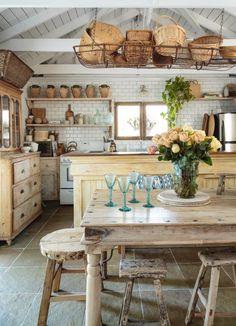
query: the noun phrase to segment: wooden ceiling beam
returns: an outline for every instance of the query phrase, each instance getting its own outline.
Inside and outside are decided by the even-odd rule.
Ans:
[[[27,31],[28,30],[56,16],[57,16],[66,11],[66,9],[65,8],[61,8],[59,9],[47,9],[42,11],[35,15],[23,20],[16,24],[0,32],[0,43],[1,43],[15,36]]]

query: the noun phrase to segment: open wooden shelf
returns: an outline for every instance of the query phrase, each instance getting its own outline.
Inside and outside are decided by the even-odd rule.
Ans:
[[[26,100],[33,101],[40,101],[55,102],[59,101],[63,102],[68,101],[112,101],[112,98],[26,98]]]
[[[194,101],[223,101],[232,100],[235,98],[231,97],[211,97],[213,98],[208,97],[206,98],[202,97],[200,98],[195,98]]]
[[[98,124],[100,125],[92,124],[52,124],[48,123],[50,124],[26,124],[26,127],[49,127],[47,128],[56,127],[65,127],[69,128],[73,127],[77,128],[84,127],[92,127],[96,128],[105,127],[112,127],[112,125],[104,124]]]

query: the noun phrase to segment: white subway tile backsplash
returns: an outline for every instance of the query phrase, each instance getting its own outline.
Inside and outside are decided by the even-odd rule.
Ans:
[[[61,84],[65,84],[71,86],[76,83],[85,87],[87,83],[92,83],[98,87],[101,84],[109,84],[111,88],[110,96],[114,101],[161,101],[161,94],[164,88],[166,78],[142,78],[138,75],[137,78],[114,78],[108,77],[97,79],[93,81],[92,78],[77,76],[76,82],[74,77],[70,77],[61,79],[52,77],[32,78],[31,84],[39,84],[42,88],[42,92],[41,97],[46,96],[46,88],[47,84],[54,84],[57,89],[56,97],[59,96],[59,88]],[[210,114],[212,110],[215,113],[222,111],[236,111],[236,108],[232,101],[194,101],[185,105],[182,111],[180,111],[178,118],[178,125],[188,124],[195,128],[201,129],[203,114],[206,113]],[[65,112],[70,103],[75,114],[81,113],[89,116],[90,122],[97,109],[102,114],[107,112],[107,102],[75,102],[67,100],[69,102],[37,102],[37,107],[42,108],[47,108],[47,118],[52,121],[65,119]],[[59,141],[66,143],[72,140],[78,142],[79,148],[82,149],[91,147],[102,142],[104,133],[108,128],[59,128]],[[230,78],[226,76],[208,77],[203,77],[197,78],[200,84],[203,92],[222,92],[225,85],[229,83],[236,83],[236,78]],[[119,150],[130,148],[128,150],[137,149],[144,150],[151,141],[143,141],[142,143],[135,141],[117,141],[117,146]],[[140,93],[140,85],[144,85],[148,88],[148,93],[142,96]],[[197,79],[195,75],[187,79]],[[49,126],[48,130],[56,129]]]

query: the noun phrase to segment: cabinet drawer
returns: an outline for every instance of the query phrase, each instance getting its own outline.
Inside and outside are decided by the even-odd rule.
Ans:
[[[33,195],[41,190],[41,181],[40,174],[38,174],[28,179],[24,182],[20,183],[20,184],[13,188],[13,205],[15,209],[18,205],[19,205],[24,202]]]
[[[57,160],[55,159],[41,159],[40,161],[41,173],[44,174],[50,171],[54,172],[57,171]]]
[[[14,182],[15,184],[29,177],[31,173],[30,168],[30,160],[28,159],[21,161],[13,164]]]
[[[36,214],[41,210],[41,193],[39,193],[34,196],[21,205],[15,209],[13,211],[13,232],[15,232],[17,230],[24,224],[32,217]]]
[[[30,161],[30,165],[31,175],[35,174],[40,172],[40,161],[39,157],[35,157],[37,158],[32,158]]]

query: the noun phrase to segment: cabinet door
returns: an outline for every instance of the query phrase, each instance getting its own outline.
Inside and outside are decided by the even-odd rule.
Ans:
[[[19,148],[21,144],[21,138],[20,121],[20,105],[18,100],[12,100],[13,102],[12,122],[12,146],[15,148]]]
[[[9,148],[11,143],[10,123],[10,100],[8,96],[4,95],[1,98],[1,106],[0,104],[1,110],[1,146],[3,146],[5,148]]]
[[[58,194],[58,174],[56,173],[48,172],[50,173],[45,173],[41,175],[42,192],[42,196],[43,200],[57,200],[59,199]]]

